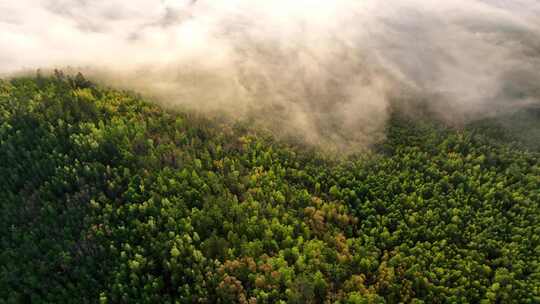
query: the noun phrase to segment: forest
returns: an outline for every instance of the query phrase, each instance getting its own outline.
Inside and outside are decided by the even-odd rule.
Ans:
[[[372,147],[370,152],[344,156],[328,155],[313,147],[280,139],[240,121],[234,123],[209,118],[193,112],[161,107],[132,92],[117,90],[92,83],[81,75],[69,76],[58,73],[53,76],[29,76],[0,80],[0,303],[458,303],[540,303],[540,137],[524,137],[519,128],[526,128],[540,133],[540,113],[537,108],[519,111],[502,120],[519,122],[514,131],[490,118],[457,129],[432,119],[416,119],[393,112],[384,141]]]

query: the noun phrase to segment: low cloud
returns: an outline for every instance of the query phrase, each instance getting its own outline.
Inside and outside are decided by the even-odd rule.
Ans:
[[[99,81],[140,91],[166,104],[187,106],[203,111],[223,111],[235,117],[250,118],[280,134],[299,137],[315,144],[329,144],[340,149],[359,149],[382,139],[391,108],[405,107],[409,100],[424,100],[426,108],[449,122],[460,123],[540,102],[540,4],[533,0],[498,1],[462,0],[439,2],[424,0],[381,1],[371,0],[299,0],[295,1],[203,0],[167,1],[73,0],[20,0],[0,5],[0,73],[12,73],[23,69],[77,67]]]

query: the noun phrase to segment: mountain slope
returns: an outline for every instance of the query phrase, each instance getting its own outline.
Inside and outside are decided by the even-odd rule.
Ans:
[[[130,93],[98,87],[80,77],[70,78],[59,74],[55,77],[19,78],[0,82],[0,266],[0,297],[8,303],[38,302],[167,303],[324,303],[380,303],[505,302],[534,303],[540,301],[540,154],[493,141],[479,132],[449,130],[432,123],[411,121],[395,117],[387,130],[387,140],[374,155],[335,159],[296,145],[283,143],[241,124],[233,125],[215,122],[193,114],[165,111]]]

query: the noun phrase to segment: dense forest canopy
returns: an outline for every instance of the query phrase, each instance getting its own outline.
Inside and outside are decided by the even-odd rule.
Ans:
[[[321,154],[315,149],[279,140],[244,123],[221,123],[192,113],[164,110],[131,93],[96,86],[81,76],[67,77],[59,73],[53,77],[22,77],[0,81],[0,303],[446,303],[540,303],[540,137],[524,138],[517,126],[522,126],[539,134],[540,119],[536,110],[524,110],[500,119],[488,119],[457,130],[426,119],[413,119],[394,113],[386,131],[386,141],[375,146],[372,153],[343,158]]]

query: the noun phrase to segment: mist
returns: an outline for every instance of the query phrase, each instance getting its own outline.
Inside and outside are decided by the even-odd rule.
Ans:
[[[108,85],[135,90],[167,106],[181,106],[208,113],[220,112],[239,119],[250,119],[281,136],[293,136],[317,145],[329,145],[344,152],[365,148],[383,139],[385,127],[392,111],[401,109],[405,111],[419,100],[432,113],[448,123],[459,124],[540,103],[540,2],[533,0],[461,0],[445,1],[411,0],[389,1],[365,0],[267,0],[188,0],[166,1],[144,0],[129,1],[111,0],[0,0],[0,76],[28,70],[74,67],[93,80]]]

